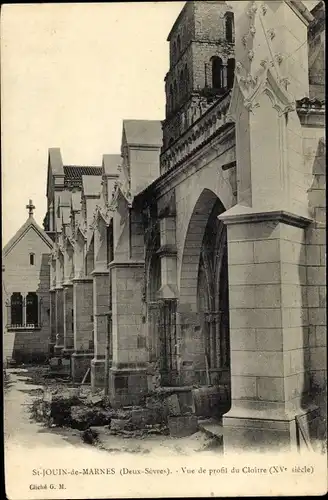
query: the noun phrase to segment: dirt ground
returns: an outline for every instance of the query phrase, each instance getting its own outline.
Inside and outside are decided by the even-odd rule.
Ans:
[[[208,437],[202,432],[198,432],[189,437],[179,438],[174,438],[170,436],[156,435],[136,437],[128,437],[117,435],[111,435],[109,429],[105,427],[94,428],[98,434],[98,442],[93,445],[85,444],[82,440],[80,431],[69,428],[57,427],[51,428],[33,420],[31,410],[33,401],[41,396],[44,387],[51,385],[62,387],[73,386],[66,381],[45,378],[45,369],[37,367],[29,367],[17,369],[7,369],[5,380],[5,419],[4,424],[6,449],[11,448],[16,445],[27,447],[47,446],[77,447],[84,449],[95,446],[100,450],[109,453],[134,453],[146,454],[151,453],[157,456],[169,456],[188,455],[198,452],[202,452],[218,454],[215,444],[212,439]],[[86,387],[82,391],[90,391],[90,388]]]

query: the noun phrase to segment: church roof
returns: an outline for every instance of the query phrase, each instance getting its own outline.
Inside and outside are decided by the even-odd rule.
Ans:
[[[102,177],[99,175],[92,175],[84,176],[83,174],[82,179],[83,191],[85,196],[96,196],[100,194]]]
[[[3,256],[6,257],[9,253],[14,247],[25,235],[32,227],[40,237],[49,247],[51,250],[53,247],[53,242],[46,233],[36,222],[32,215],[30,216],[23,225],[9,241],[5,246],[2,251]]]
[[[102,176],[102,167],[94,166],[84,166],[72,165],[68,165],[63,167],[65,176],[65,184],[73,184],[76,186],[82,187],[82,176]]]
[[[123,120],[123,128],[128,145],[145,146],[153,146],[162,147],[162,139],[163,135],[161,121],[153,120]]]

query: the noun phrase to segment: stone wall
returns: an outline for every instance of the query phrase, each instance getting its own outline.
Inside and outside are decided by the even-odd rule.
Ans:
[[[327,368],[326,353],[327,340],[326,331],[326,228],[326,203],[325,188],[326,182],[325,147],[324,139],[320,137],[322,131],[309,128],[304,130],[305,137],[305,159],[312,164],[312,170],[313,174],[311,187],[308,192],[309,205],[314,219],[313,223],[306,229],[306,254],[307,276],[307,296],[309,331],[309,366],[311,385],[311,391],[313,395],[321,391],[325,393],[321,395],[325,397]]]

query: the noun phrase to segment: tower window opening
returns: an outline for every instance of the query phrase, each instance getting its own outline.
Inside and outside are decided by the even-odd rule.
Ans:
[[[189,90],[189,74],[187,64],[185,64],[184,71],[185,90],[186,94]]]
[[[174,86],[170,85],[169,94],[169,110],[171,111],[173,108],[173,87]]]
[[[35,263],[35,255],[34,253],[30,253],[29,255],[30,265],[34,265]]]
[[[177,52],[176,48],[176,44],[174,41],[172,49],[172,55],[174,61],[176,57],[176,52]]]
[[[227,86],[230,90],[233,86],[234,81],[235,65],[235,59],[231,58],[233,59],[229,59],[227,63]]]
[[[234,16],[232,12],[227,12],[225,15],[225,24],[226,40],[227,42],[232,43],[234,42]]]
[[[173,102],[173,107],[175,108],[178,102],[178,88],[176,80],[174,83],[174,87]]]
[[[222,59],[219,57],[217,57],[216,56],[212,58],[212,87],[215,89],[221,89],[223,86],[223,68]]]
[[[179,95],[182,96],[183,96],[185,92],[184,91],[185,86],[184,79],[184,75],[183,71],[180,72],[179,83]]]
[[[181,51],[181,42],[180,35],[178,35],[177,40],[177,53],[178,57]]]

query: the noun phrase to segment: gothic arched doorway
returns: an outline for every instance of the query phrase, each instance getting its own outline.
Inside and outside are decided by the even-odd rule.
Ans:
[[[214,383],[227,378],[224,373],[229,370],[229,313],[228,290],[227,259],[226,228],[216,217],[221,213],[221,204],[218,200],[215,204],[210,215],[206,226],[201,249],[198,274],[197,295],[197,303],[201,330],[204,337],[204,352],[207,383]]]
[[[205,189],[201,194],[194,208],[188,227],[182,259],[180,285],[180,292],[178,308],[179,326],[180,385],[214,386],[218,388],[216,395],[217,399],[222,398],[222,402],[227,411],[230,398],[230,368],[229,323],[228,275],[226,227],[217,217],[226,210],[219,199],[211,190]]]

